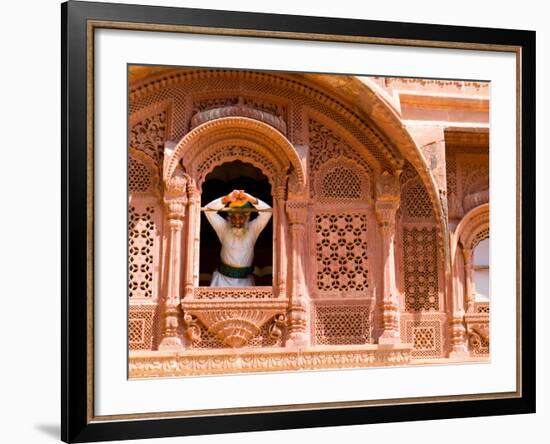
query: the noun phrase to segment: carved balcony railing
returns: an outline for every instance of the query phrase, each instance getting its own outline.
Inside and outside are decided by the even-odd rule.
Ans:
[[[269,286],[256,286],[254,287],[195,287],[193,295],[193,299],[198,300],[255,300],[274,299],[276,296],[273,291],[273,287]]]

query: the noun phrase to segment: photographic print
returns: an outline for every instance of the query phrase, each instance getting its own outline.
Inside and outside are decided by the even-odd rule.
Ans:
[[[128,378],[188,377],[205,375],[490,362],[489,177],[489,122],[490,82],[484,81],[276,71],[263,71],[129,64],[128,77]]]

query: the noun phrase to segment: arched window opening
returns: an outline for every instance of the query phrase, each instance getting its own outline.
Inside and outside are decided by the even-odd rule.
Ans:
[[[473,275],[475,302],[488,302],[490,298],[489,271],[489,237],[479,242],[479,243],[475,248],[473,254],[473,262],[472,273]]]
[[[203,209],[210,203],[230,193],[234,190],[242,190],[273,208],[273,202],[271,186],[268,179],[261,170],[247,163],[237,160],[219,165],[207,175],[202,186],[201,205]],[[220,238],[206,216],[206,212],[202,210],[200,232],[199,281],[199,286],[210,286],[214,275],[215,271],[221,272],[220,266],[226,274],[232,274],[234,270],[225,266],[235,264],[223,264],[220,256],[222,245]],[[273,279],[273,218],[271,218],[259,234],[253,247],[252,280],[255,286],[271,286]],[[215,213],[229,224],[228,212],[220,211]],[[253,222],[259,217],[260,213],[250,212],[249,224]],[[219,284],[217,286],[227,286]]]

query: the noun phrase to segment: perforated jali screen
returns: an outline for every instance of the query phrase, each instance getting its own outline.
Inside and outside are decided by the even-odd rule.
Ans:
[[[327,214],[317,214],[315,218],[316,242],[316,261],[317,265],[316,282],[317,290],[321,292],[364,292],[368,287],[367,218],[366,214]]]

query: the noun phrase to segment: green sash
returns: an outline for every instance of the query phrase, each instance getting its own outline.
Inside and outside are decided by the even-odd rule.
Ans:
[[[245,278],[249,276],[253,271],[253,266],[245,267],[234,267],[227,264],[221,262],[219,268],[219,272],[224,275],[228,277],[235,278]]]

